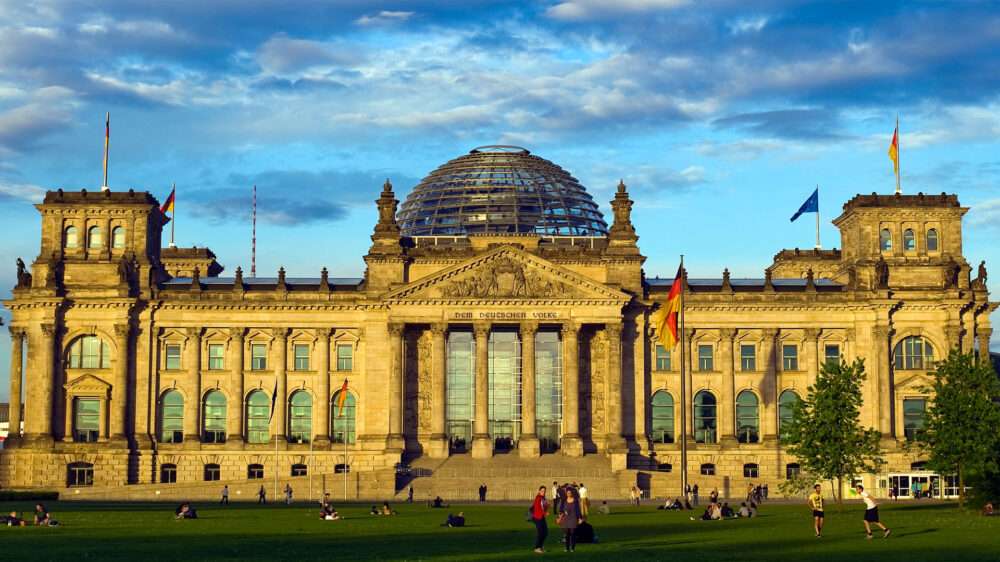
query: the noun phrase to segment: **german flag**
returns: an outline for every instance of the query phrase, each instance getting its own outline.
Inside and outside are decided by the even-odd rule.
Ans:
[[[175,195],[175,187],[169,196],[164,203],[161,208],[161,212],[166,213],[170,211],[173,211],[174,207]]]
[[[898,122],[897,120],[896,130],[895,128],[893,138],[888,151],[888,155],[894,163],[894,173],[899,173],[898,164]]]
[[[347,395],[348,384],[348,380],[346,378],[339,392],[337,401],[337,405],[338,413],[337,417],[342,417],[344,408],[343,408]]]
[[[683,270],[680,265],[667,298],[666,302],[659,312],[656,321],[656,325],[661,345],[668,351],[673,349],[679,340],[678,331],[678,315],[680,311],[681,299],[682,278]]]

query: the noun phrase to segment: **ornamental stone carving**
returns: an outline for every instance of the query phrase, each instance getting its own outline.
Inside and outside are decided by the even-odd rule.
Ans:
[[[474,297],[478,298],[495,297],[522,297],[533,298],[562,297],[570,295],[568,289],[563,283],[550,281],[525,268],[519,261],[506,257],[501,257],[478,268],[468,276],[451,282],[443,286],[441,290],[443,297]]]

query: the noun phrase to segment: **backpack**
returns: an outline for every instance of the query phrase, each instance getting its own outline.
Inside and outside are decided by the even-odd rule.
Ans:
[[[525,520],[528,522],[533,522],[534,520],[533,513],[533,509],[534,505],[528,507],[526,514]]]

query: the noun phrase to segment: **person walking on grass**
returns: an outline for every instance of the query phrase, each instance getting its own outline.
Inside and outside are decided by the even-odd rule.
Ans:
[[[229,494],[228,485],[224,485],[224,487],[222,491],[222,497],[220,501],[220,505],[224,503],[225,505],[229,505]]]
[[[557,521],[564,533],[565,551],[570,552],[575,552],[575,533],[577,528],[583,521],[582,515],[580,511],[580,505],[575,488],[570,487],[566,489],[566,495],[564,501],[562,502],[560,514]]]
[[[287,505],[291,505],[292,501],[293,491],[290,484],[286,483],[286,486],[284,490],[285,496],[285,500]]]
[[[580,501],[579,505],[580,507],[581,513],[585,519],[589,514],[589,505],[588,490],[581,481],[578,491]]]
[[[883,538],[887,538],[891,531],[879,522],[878,507],[878,503],[869,493],[864,491],[864,487],[858,484],[855,488],[859,496],[865,503],[867,508],[864,517],[864,522],[867,534],[866,539],[872,539],[871,524],[878,525],[884,531]]]
[[[807,501],[807,505],[813,511],[815,535],[818,538],[822,537],[821,532],[824,522],[824,517],[823,498],[821,492],[821,485],[817,483],[814,487],[814,492],[809,497]]]
[[[406,501],[409,503],[413,502],[414,489],[412,485],[413,484],[411,484],[408,489],[408,497]]]
[[[534,552],[539,553],[544,553],[543,545],[548,533],[547,524],[545,518],[548,513],[548,502],[546,499],[546,487],[541,485],[535,499],[532,508],[532,521],[536,527],[536,542]]]
[[[259,490],[257,496],[258,494],[258,504],[266,504],[266,491],[263,485],[262,485]]]

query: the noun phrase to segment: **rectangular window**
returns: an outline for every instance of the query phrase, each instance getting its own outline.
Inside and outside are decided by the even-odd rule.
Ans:
[[[741,371],[756,371],[755,353],[755,349],[754,345],[741,345],[740,349],[741,355]]]
[[[68,475],[67,486],[93,486],[94,474],[93,466],[87,463],[74,463],[68,467]]]
[[[293,346],[294,358],[294,370],[301,371],[309,370],[309,346],[306,344],[296,344]]]
[[[267,370],[267,346],[264,344],[251,344],[251,370]]]
[[[797,346],[793,344],[791,345],[786,344],[782,346],[783,364],[783,370],[790,371],[798,370],[797,351]]]
[[[353,349],[351,345],[337,345],[337,371],[348,371],[352,370],[352,357]]]
[[[926,400],[922,398],[903,399],[903,417],[904,433],[907,440],[914,440],[916,432],[923,428],[923,417],[926,406]]]
[[[95,398],[77,398],[75,401],[75,414],[73,434],[74,441],[79,442],[96,442],[98,438],[100,411],[100,400]]]
[[[713,371],[713,350],[711,345],[698,345],[698,359],[699,371]]]
[[[671,352],[666,350],[662,345],[655,345],[655,370],[660,371],[667,371],[671,370]]]
[[[161,483],[167,484],[170,483],[176,483],[177,479],[177,471],[176,466],[164,466],[161,471]]]
[[[224,369],[224,348],[223,344],[209,344],[208,348],[209,354],[209,362],[208,366],[209,370],[220,370]]]
[[[167,344],[165,347],[165,369],[170,370],[179,370],[181,367],[181,346],[178,344]]]
[[[839,345],[825,345],[825,363],[835,365],[840,365],[840,349]]]
[[[101,364],[101,347],[102,341],[96,337],[85,337],[82,341],[82,368],[100,368],[108,366]]]

